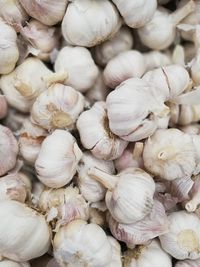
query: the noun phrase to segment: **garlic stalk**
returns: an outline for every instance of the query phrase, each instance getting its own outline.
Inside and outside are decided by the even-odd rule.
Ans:
[[[163,235],[159,236],[161,243],[163,249],[175,258],[180,260],[189,259],[196,259],[200,258],[200,221],[198,217],[194,214],[183,211],[172,212],[168,217],[169,221],[169,232]]]
[[[126,80],[133,77],[140,77],[144,74],[146,69],[145,62],[143,55],[139,52],[135,50],[127,50],[129,51],[122,52],[117,55],[109,61],[105,68],[103,73],[105,84],[111,88],[114,88]]]
[[[90,152],[84,152],[82,157],[77,168],[78,175],[77,179],[77,183],[81,193],[84,198],[89,202],[96,202],[101,200],[104,199],[106,193],[106,189],[102,186],[103,185],[88,175],[88,170],[93,167],[95,167],[99,169],[100,170],[104,171],[109,174],[113,174],[115,170],[114,165],[112,161],[107,161],[100,159],[95,158]]]
[[[76,121],[80,113],[83,111],[85,103],[83,95],[75,90],[71,87],[59,83],[55,83],[46,90],[39,95],[33,105],[31,112],[31,117],[34,123],[38,124],[41,127],[48,130],[52,130],[58,128],[73,129]]]
[[[106,40],[112,37],[117,32],[121,25],[121,21],[117,10],[111,1],[105,0],[98,1],[98,0],[77,0],[71,1],[68,5],[67,10],[62,22],[62,33],[67,43],[73,45],[91,47],[101,43]]]
[[[195,9],[195,5],[193,1],[192,0],[187,2],[184,6],[171,13],[166,9],[162,7],[159,7],[155,12],[150,22],[138,29],[138,32],[140,39],[144,45],[152,49],[158,50],[162,50],[165,49],[171,45],[175,38],[176,32],[176,25]]]
[[[30,267],[30,264],[27,262],[19,263],[21,262],[16,262],[9,260],[5,259],[1,261],[0,262],[0,267]]]
[[[107,207],[114,219],[122,223],[126,224],[130,224],[138,221],[142,219],[151,212],[153,205],[153,197],[155,190],[155,184],[151,176],[145,172],[141,169],[131,168],[125,170],[121,172],[117,175],[111,175],[94,167],[89,169],[88,173],[91,177],[95,179],[104,185],[107,190],[105,199]]]
[[[47,252],[50,246],[50,230],[43,216],[27,206],[19,202],[10,200],[8,201],[0,201],[0,215],[1,219],[0,224],[0,255],[9,259],[21,262],[29,260],[40,256]]]
[[[195,9],[187,16],[182,20],[182,23],[193,25],[198,24],[200,24],[200,15],[199,17],[200,11],[200,1],[198,0],[196,0],[194,1],[195,5]],[[178,7],[180,7],[184,6],[187,2],[187,0],[182,0],[178,3]]]
[[[146,1],[144,0],[127,1],[119,0],[112,0],[117,7],[120,13],[124,19],[126,24],[130,27],[133,28],[139,28],[143,26],[149,22],[153,16],[156,10],[157,6],[157,1],[155,0]]]
[[[29,15],[34,18],[40,21],[44,24],[50,26],[56,24],[61,21],[64,15],[66,8],[68,0],[60,0],[58,3],[53,0],[45,0],[41,1],[35,0],[19,0],[20,3]]]
[[[168,65],[172,64],[170,56],[166,53],[165,53],[158,51],[154,50],[156,51],[152,51],[144,53],[143,54],[144,59],[146,66],[146,70],[152,70],[152,69]]]
[[[63,267],[68,264],[72,264],[72,266],[78,266],[82,267],[84,266],[103,267],[107,266],[111,262],[112,258],[112,248],[107,236],[103,230],[97,225],[93,224],[89,224],[82,220],[74,220],[67,225],[59,229],[54,238],[53,242],[54,252],[54,256],[59,265]],[[87,246],[85,245],[87,242]]]
[[[155,239],[154,239],[147,245],[143,245],[139,246],[132,250],[127,250],[124,255],[124,267],[161,267],[159,266],[168,267],[172,267],[172,260],[169,254],[166,253],[161,247],[159,242]]]
[[[124,26],[119,29],[119,30],[113,37],[99,45],[94,48],[94,56],[95,60],[99,65],[104,66],[113,58],[119,54],[120,53],[129,50],[133,47],[134,42],[132,34],[129,28]]]
[[[37,174],[38,179],[47,186],[50,187],[57,188],[61,187],[65,185],[71,181],[76,171],[78,163],[82,155],[82,153],[78,146],[74,137],[68,132],[64,130],[55,130],[52,134],[47,137],[43,142],[36,161],[35,163],[35,167]]]
[[[98,68],[95,64],[93,59],[89,50],[83,47],[74,47],[66,46],[61,49],[58,54],[57,58],[56,58],[54,67],[56,72],[64,71],[67,73],[67,77],[64,82],[65,84],[73,87],[77,90],[83,92],[87,91],[88,89],[94,85],[99,73]],[[76,78],[79,77],[78,79]]]
[[[121,139],[112,133],[109,128],[105,102],[96,102],[91,109],[84,112],[80,115],[77,121],[76,125],[79,132],[82,144],[85,148],[90,150],[94,156],[100,159],[108,160],[112,160],[118,158],[126,147],[127,146],[127,142]]]
[[[17,158],[18,150],[19,150],[18,146],[17,141],[14,136],[10,129],[1,125],[0,126],[0,176],[4,175],[5,174],[15,166]]]
[[[6,117],[6,116],[8,112],[8,107],[7,102],[5,96],[0,94],[0,120],[5,117]]]

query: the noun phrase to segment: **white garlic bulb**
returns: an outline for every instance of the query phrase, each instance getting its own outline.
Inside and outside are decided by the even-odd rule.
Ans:
[[[84,112],[80,115],[77,121],[76,125],[79,132],[82,144],[85,148],[90,150],[94,156],[100,159],[108,160],[112,160],[118,158],[126,147],[127,146],[127,142],[114,135],[110,130],[108,125],[108,121],[105,102],[96,102],[91,109]]]
[[[142,27],[138,29],[138,33],[141,40],[144,45],[152,49],[159,50],[165,49],[171,45],[175,38],[176,32],[176,25],[184,18],[189,14],[195,9],[195,5],[193,1],[189,1],[187,4],[170,14],[168,10],[162,7],[159,7],[155,12],[151,21]]]
[[[83,267],[83,266],[104,267],[108,265],[111,261],[112,257],[112,248],[108,238],[102,228],[97,225],[93,224],[89,224],[82,220],[74,220],[67,225],[59,229],[54,238],[53,244],[54,252],[54,256],[59,265],[63,267],[70,263],[74,266],[78,266]]]
[[[34,124],[28,119],[25,119],[22,127],[19,132],[20,133],[19,140],[19,144],[20,154],[27,163],[33,166],[36,160],[43,141],[48,134],[48,132],[44,129]]]
[[[61,0],[58,2],[53,1],[55,0],[45,0],[41,1],[33,0],[19,0],[19,1],[28,14],[32,17],[36,19],[49,26],[56,24],[61,21],[64,15],[66,8],[68,0]]]
[[[194,144],[191,136],[174,128],[169,129],[161,129],[156,131],[154,135],[149,138],[146,142],[144,146],[143,156],[145,168],[151,173],[163,179],[169,180],[173,180],[179,178],[187,177],[191,177],[196,167],[196,152]]]
[[[120,53],[129,50],[133,47],[134,39],[133,41],[133,36],[129,28],[124,26],[119,29],[119,30],[112,38],[95,47],[94,50],[94,56],[95,60],[99,65],[104,66],[113,58],[119,54]]]
[[[9,260],[5,259],[1,261],[0,262],[0,267],[30,267],[30,264],[28,262],[18,263],[20,262],[16,262]]]
[[[146,66],[146,70],[152,70],[152,69],[168,65],[172,64],[170,56],[168,54],[158,51],[154,50],[149,52],[143,53],[143,55],[145,62]]]
[[[27,206],[19,202],[10,200],[8,201],[0,201],[0,215],[1,219],[0,224],[0,255],[9,259],[23,262],[40,256],[47,252],[49,248],[50,244],[50,230],[43,216]]]
[[[107,190],[105,199],[107,207],[114,219],[122,223],[128,224],[136,222],[142,219],[151,212],[153,205],[153,197],[155,190],[155,184],[152,177],[147,173],[141,169],[134,168],[130,168],[120,172],[117,176],[108,174],[103,171],[94,167],[89,169],[88,173],[91,177],[95,179],[104,185]]]
[[[193,59],[190,64],[190,69],[191,77],[195,85],[200,85],[200,49],[199,49],[196,54],[196,55]]]
[[[180,260],[189,259],[196,259],[200,258],[200,221],[198,217],[194,214],[188,213],[185,211],[179,211],[171,213],[168,217],[169,221],[169,232],[159,237],[163,249],[175,258]]]
[[[109,264],[105,266],[107,267],[122,267],[121,252],[121,247],[117,240],[112,237],[113,236],[108,236],[108,240],[111,245],[112,251],[112,256],[111,263],[109,263]]]
[[[14,136],[10,129],[1,125],[0,126],[0,176],[4,175],[5,174],[15,166],[17,158],[18,150],[19,150],[18,146],[17,141]]]
[[[162,95],[157,93],[155,87],[143,80],[138,78],[132,78],[125,81],[107,96],[106,104],[107,112],[108,112],[109,126],[112,132],[120,137],[124,140],[130,141],[132,142],[141,140],[148,137],[153,134],[156,129],[159,128],[159,120],[168,117],[169,109],[164,103],[162,99]]]
[[[123,18],[124,18],[126,24],[130,27],[135,28],[139,28],[143,26],[149,22],[153,16],[154,12],[156,11],[157,5],[157,1],[155,0],[146,1],[144,0],[125,1],[121,0],[111,0],[114,2]]]
[[[200,263],[200,259],[196,259],[198,260],[188,260],[178,261],[175,265],[175,267],[199,267]]]
[[[8,107],[5,96],[0,94],[0,120],[6,116],[8,112]]]
[[[97,1],[99,0],[73,0],[68,5],[67,10],[62,22],[62,32],[63,36],[67,42],[72,45],[84,46],[89,47],[94,46],[110,38],[117,32],[121,25],[121,21],[117,10],[111,1],[105,0]]]
[[[77,183],[81,193],[86,200],[90,202],[96,202],[101,200],[105,197],[106,191],[106,189],[98,182],[94,179],[92,178],[88,175],[88,171],[91,167],[95,167],[109,174],[113,174],[115,170],[114,165],[112,161],[107,161],[100,159],[95,158],[90,152],[84,152],[77,169],[78,175],[77,179]]]
[[[78,146],[74,137],[68,132],[64,130],[55,130],[52,134],[47,137],[43,142],[36,161],[35,165],[37,176],[42,183],[49,187],[57,188],[61,187],[65,185],[71,181],[76,171],[78,163],[82,155],[82,153]]]
[[[63,71],[67,72],[67,77],[64,82],[65,84],[73,87],[77,90],[83,92],[87,91],[88,89],[94,85],[96,80],[98,76],[98,68],[95,64],[90,52],[87,48],[81,47],[74,47],[66,46],[60,50],[56,59],[54,67],[56,72]]]
[[[0,19],[0,29],[1,33],[0,48],[0,59],[1,57],[0,66],[0,74],[6,74],[10,73],[14,69],[19,57],[19,53],[17,45],[17,35],[14,29],[9,25],[1,18]]]
[[[154,240],[148,245],[144,246],[142,245],[138,247],[133,250],[129,250],[125,252],[124,259],[124,267],[158,267],[162,266],[163,267],[172,267],[172,260],[170,256],[162,249],[159,243],[159,241],[155,240]]]
[[[139,52],[135,50],[131,50],[123,52],[122,52],[110,60],[106,66],[103,73],[104,79],[106,85],[112,88],[114,88],[126,80],[133,77],[141,77],[144,73],[146,69],[145,62],[143,55]]]
[[[25,113],[30,111],[32,105],[38,95],[47,88],[46,84],[43,80],[43,77],[52,73],[44,64],[43,62],[36,58],[30,57],[32,58],[28,58],[11,73],[10,74],[1,76],[0,81],[0,87],[4,94],[9,104],[13,107],[20,111]]]
[[[46,90],[39,95],[33,105],[31,112],[31,117],[33,122],[46,129],[50,130],[58,128],[73,129],[76,121],[80,113],[83,111],[85,103],[83,95],[75,90],[71,87],[59,83],[55,83]]]
[[[76,219],[88,220],[89,216],[89,207],[88,205],[82,196],[79,192],[78,188],[70,186],[69,187],[56,189],[50,189],[44,190],[40,196],[39,205],[39,207],[41,211],[46,213],[48,222],[55,220],[57,221],[58,226],[63,225],[65,225],[72,221]]]

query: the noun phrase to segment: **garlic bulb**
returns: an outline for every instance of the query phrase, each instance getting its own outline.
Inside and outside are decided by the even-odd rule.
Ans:
[[[14,136],[10,129],[1,125],[0,126],[0,176],[4,175],[5,174],[15,166],[17,158],[18,150],[18,146],[17,141]]]
[[[44,24],[50,26],[56,24],[61,21],[64,15],[68,0],[59,0],[59,2],[55,2],[54,0],[45,0],[41,1],[35,0],[19,0],[20,3],[29,15],[34,18],[40,21]]]
[[[56,59],[54,68],[56,72],[63,71],[65,71],[68,75],[64,82],[65,84],[73,87],[77,90],[83,92],[87,91],[88,89],[94,85],[96,80],[98,76],[98,67],[96,66],[89,50],[83,47],[74,47],[66,46],[60,50]],[[79,77],[78,79],[76,78]]]
[[[50,187],[57,188],[61,187],[65,185],[71,181],[76,171],[78,163],[82,155],[82,153],[78,146],[74,137],[68,132],[64,130],[55,130],[52,134],[47,137],[43,142],[36,161],[35,166],[37,174],[38,179],[47,186]]]
[[[107,112],[108,112],[109,126],[112,132],[120,137],[124,140],[130,141],[132,142],[141,140],[150,136],[159,126],[159,120],[168,117],[169,109],[164,103],[160,95],[155,92],[155,87],[143,80],[138,78],[131,78],[124,82],[108,95],[106,102]]]
[[[170,56],[168,54],[158,51],[154,50],[156,51],[152,51],[144,53],[143,54],[144,59],[146,66],[146,70],[152,70],[152,69],[168,65],[172,64]]]
[[[70,187],[55,189],[50,189],[44,190],[40,196],[39,205],[39,207],[41,211],[46,213],[47,215],[47,221],[52,221],[56,219],[59,226],[61,225],[65,225],[72,221],[76,219],[88,220],[89,216],[89,207],[84,198],[79,194],[79,190],[75,187],[69,186]]]
[[[0,120],[6,116],[8,112],[8,107],[5,96],[0,94]]]
[[[149,174],[145,172],[141,169],[131,168],[125,170],[121,172],[117,175],[111,175],[94,167],[89,169],[88,173],[91,177],[95,179],[104,185],[108,190],[105,199],[107,207],[114,219],[122,223],[128,224],[136,222],[142,219],[151,212],[153,204],[153,197],[155,190],[155,184],[152,178]]]
[[[32,105],[38,95],[47,88],[46,83],[43,81],[43,77],[52,73],[44,64],[43,62],[36,58],[28,58],[11,73],[10,74],[1,76],[0,81],[0,87],[4,94],[8,102],[11,106],[24,113],[29,112]]]
[[[124,267],[161,267],[159,266],[166,267],[172,267],[172,262],[171,258],[161,247],[158,241],[155,239],[148,245],[144,246],[142,245],[138,247],[133,250],[129,250],[125,252],[124,259]]]
[[[0,261],[0,267],[30,267],[30,264],[27,262],[21,263],[8,260],[4,259],[5,260]]]
[[[96,102],[91,109],[84,112],[80,115],[77,121],[76,125],[79,132],[82,144],[85,148],[90,150],[94,156],[100,159],[108,160],[112,160],[118,158],[126,147],[128,142],[122,140],[111,132],[108,125],[108,120],[106,112],[106,107],[105,102]]]
[[[121,247],[117,240],[112,237],[113,236],[108,236],[108,240],[111,245],[112,251],[112,256],[111,263],[106,266],[107,267],[122,267],[121,254]]]
[[[115,168],[116,168],[118,172],[130,167],[140,168],[144,168],[143,158],[142,156],[143,152],[143,148],[144,146],[142,142],[137,142],[135,143],[129,143],[128,147],[124,150],[123,154],[117,159],[115,161]]]
[[[0,19],[0,29],[1,33],[0,48],[0,59],[1,57],[0,66],[0,74],[6,74],[10,73],[14,69],[19,57],[19,53],[17,45],[17,35],[14,29],[10,26],[1,18]],[[1,10],[1,6],[0,9]]]
[[[94,46],[110,38],[117,32],[121,25],[121,21],[117,10],[111,1],[105,0],[97,1],[99,0],[74,0],[76,1],[71,1],[68,5],[66,13],[62,22],[62,33],[64,37],[68,44],[89,47]]]
[[[104,77],[105,84],[110,87],[114,88],[126,80],[133,77],[141,77],[144,73],[146,69],[145,62],[143,55],[139,52],[135,50],[130,50],[128,51],[122,52],[115,57],[110,60],[106,66],[103,73]]]
[[[37,97],[37,98],[33,105],[31,112],[31,117],[33,122],[44,128],[48,130],[52,130],[58,128],[73,129],[76,121],[80,113],[83,111],[85,103],[83,95],[75,90],[71,87],[59,83],[55,83]]]
[[[105,66],[109,61],[120,53],[131,49],[133,46],[134,41],[133,38],[132,34],[129,28],[124,26],[119,29],[119,30],[112,38],[95,47],[94,50],[94,57],[97,63],[102,66]]]
[[[187,213],[186,211],[180,211],[171,213],[168,217],[169,221],[169,232],[163,235],[159,236],[161,243],[163,249],[175,258],[180,260],[189,259],[196,259],[200,258],[200,221],[198,217],[194,214]]]
[[[93,224],[89,224],[82,220],[74,220],[65,226],[60,228],[58,232],[55,236],[53,243],[54,251],[54,256],[59,265],[63,267],[70,263],[74,266],[82,266],[105,267],[110,263],[112,259],[112,248],[108,238],[105,233],[98,225]]]
[[[149,22],[153,16],[156,10],[157,6],[157,1],[155,0],[146,1],[144,0],[125,1],[121,0],[112,0],[117,7],[120,13],[124,19],[126,24],[130,27],[133,28],[139,28],[143,26]]]
[[[194,144],[191,136],[176,129],[172,128],[167,130],[161,129],[156,131],[155,134],[148,139],[145,144],[143,153],[144,165],[147,170],[153,174],[167,180],[173,180],[179,178],[187,177],[191,177],[196,167],[196,153]]]
[[[152,49],[159,50],[165,49],[171,45],[175,38],[176,32],[176,25],[189,14],[195,9],[195,5],[193,1],[189,1],[187,4],[170,14],[168,10],[162,7],[159,7],[155,12],[150,22],[142,27],[138,29],[138,33],[141,40],[144,45]]]
[[[98,182],[94,179],[89,176],[88,174],[88,170],[93,167],[95,167],[99,169],[100,170],[104,171],[109,174],[113,174],[115,170],[114,165],[112,161],[107,161],[100,159],[95,158],[90,152],[84,152],[82,157],[77,168],[78,175],[77,179],[77,183],[79,188],[82,195],[87,201],[92,202],[96,202],[101,200],[104,199],[106,193],[106,189]]]
[[[35,211],[24,204],[14,201],[8,200],[10,201],[0,201],[0,215],[1,219],[0,224],[0,255],[9,259],[23,262],[40,256],[47,252],[49,248],[50,244],[50,231],[44,217],[40,214]]]
[[[23,124],[22,129],[20,129],[19,144],[20,153],[23,158],[29,164],[33,166],[36,160],[43,141],[48,134],[48,132],[44,129],[34,124],[28,119],[26,119]]]
[[[199,267],[200,263],[200,259],[196,259],[198,260],[190,260],[178,261],[175,265],[175,267]]]
[[[190,69],[191,77],[195,85],[200,85],[200,48],[197,52],[196,56],[194,58],[191,62],[190,65]]]

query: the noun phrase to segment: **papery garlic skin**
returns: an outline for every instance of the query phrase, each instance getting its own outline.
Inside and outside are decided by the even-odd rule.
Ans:
[[[95,60],[99,65],[104,66],[113,58],[119,54],[120,53],[131,49],[133,46],[134,41],[133,38],[132,34],[129,28],[124,26],[119,29],[119,30],[112,38],[95,47],[94,50],[94,56]]]
[[[10,74],[1,76],[0,81],[0,87],[4,94],[9,104],[10,105],[20,111],[25,113],[29,112],[37,96],[43,91],[47,89],[46,83],[44,82],[43,77],[52,73],[44,64],[43,62],[36,58],[31,57],[24,60],[24,62],[20,65],[12,72]]]
[[[185,211],[172,212],[168,217],[170,228],[168,233],[164,234],[159,237],[163,249],[175,258],[180,260],[189,259],[196,259],[200,258],[200,221],[198,217],[194,214],[188,213]]]
[[[17,158],[19,148],[18,147],[18,143],[10,129],[1,125],[0,126],[0,176],[4,175],[5,174],[15,166]]]
[[[114,88],[126,80],[133,77],[141,77],[144,73],[146,69],[145,62],[143,55],[139,52],[135,50],[130,50],[128,51],[122,52],[110,60],[106,66],[103,73],[105,84],[111,88]]]
[[[31,117],[34,123],[38,124],[39,126],[44,128],[48,130],[52,130],[58,128],[73,129],[76,121],[80,113],[83,111],[85,103],[83,95],[71,87],[58,83],[56,83],[51,86],[45,91],[39,95],[33,105],[31,112]]]
[[[8,107],[5,96],[0,94],[0,120],[6,116],[8,112]]]
[[[113,91],[107,96],[106,104],[107,112],[108,112],[109,126],[112,132],[117,135],[124,140],[133,142],[141,140],[148,137],[154,133],[159,126],[159,120],[168,117],[169,110],[167,106],[165,106],[161,96],[155,92],[155,87],[143,80],[138,78],[132,78],[127,80],[121,84]]]
[[[118,13],[116,8],[111,2],[107,0],[95,1],[89,0],[81,1],[83,0],[75,0],[68,4],[67,10],[62,22],[62,33],[64,37],[68,44],[80,46],[92,47],[110,38],[117,32],[121,25],[121,21]]]
[[[41,1],[33,0],[19,0],[19,1],[28,14],[32,17],[40,21],[44,24],[50,26],[56,24],[61,21],[64,15],[68,0],[60,0],[57,4],[55,1],[51,0],[45,0]]]
[[[95,158],[90,152],[84,152],[77,169],[78,175],[77,179],[77,183],[81,193],[86,200],[90,202],[97,202],[101,200],[105,197],[106,191],[106,189],[98,182],[94,179],[91,178],[88,174],[88,169],[92,167],[96,167],[101,170],[105,171],[106,173],[113,174],[115,170],[114,165],[112,161],[107,161],[100,159]]]
[[[149,138],[146,142],[144,146],[144,150],[143,154],[144,164],[145,168],[151,173],[164,179],[169,180],[173,180],[179,178],[187,177],[191,177],[196,167],[196,153],[192,138],[190,135],[184,133],[177,129],[172,128],[167,130],[161,129],[156,131],[154,135]]]
[[[89,50],[83,47],[73,47],[67,46],[63,48],[59,51],[59,52],[55,62],[54,68],[56,72],[63,71],[65,71],[68,75],[64,82],[65,84],[73,87],[77,90],[83,92],[87,91],[88,89],[94,85],[99,73],[98,68],[95,64],[93,59]],[[77,0],[74,2],[76,3]]]
[[[79,117],[76,125],[79,132],[82,144],[86,149],[89,149],[94,156],[100,159],[108,160],[112,160],[118,158],[126,147],[127,146],[127,142],[121,139],[112,133],[109,128],[105,102],[96,102],[91,109],[83,112]]]
[[[23,262],[40,256],[47,252],[50,246],[50,231],[44,217],[24,204],[14,201],[0,201],[0,214],[1,218],[0,227],[0,255],[4,257],[8,258],[12,260]]]
[[[130,27],[133,28],[139,28],[143,26],[149,22],[153,16],[154,12],[156,11],[157,5],[157,1],[155,0],[146,1],[144,0],[128,1],[118,0],[112,0],[117,7],[120,13],[124,19],[126,24]]]
[[[107,267],[122,267],[121,252],[121,247],[117,240],[112,237],[113,236],[108,236],[108,240],[111,245],[112,251],[112,256],[111,263],[106,266]]]
[[[134,250],[129,250],[125,252],[124,261],[124,267],[161,267],[159,266],[168,267],[172,267],[172,260],[170,256],[161,248],[159,241],[155,240],[154,240],[148,245],[144,246],[140,246]]]
[[[107,237],[105,233],[98,225],[93,224],[89,224],[82,220],[75,220],[63,227],[61,227],[54,237],[53,245],[54,249],[54,256],[59,265],[63,267],[70,263],[75,266],[84,266],[103,267],[107,266],[110,262],[112,258],[112,249]],[[87,246],[85,245],[87,242]]]
[[[14,69],[19,57],[19,53],[17,45],[17,35],[14,29],[9,25],[1,18],[0,19],[0,29],[1,33],[0,48],[0,59],[1,57],[0,66],[0,74],[6,74],[10,73]]]
[[[39,154],[35,163],[35,167],[37,174],[38,179],[47,186],[50,187],[57,188],[61,187],[65,185],[71,181],[76,171],[78,163],[82,155],[82,153],[78,146],[74,137],[68,132],[64,130],[56,130],[44,140],[40,149]]]
[[[30,267],[30,264],[27,262],[22,263],[16,262],[9,260],[5,260],[7,259],[0,261],[0,267]]]
[[[172,64],[170,56],[164,53],[154,50],[156,51],[152,51],[144,53],[143,52],[144,61],[145,59],[146,69],[147,71],[152,70],[152,69],[168,65]]]

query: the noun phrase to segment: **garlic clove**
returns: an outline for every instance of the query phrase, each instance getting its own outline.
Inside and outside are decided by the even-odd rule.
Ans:
[[[27,262],[19,263],[21,262],[16,262],[9,260],[5,259],[1,261],[0,262],[0,267],[30,267],[30,264]]]
[[[7,102],[5,96],[0,94],[0,120],[5,117],[6,117],[6,116],[8,112],[8,107]]]

